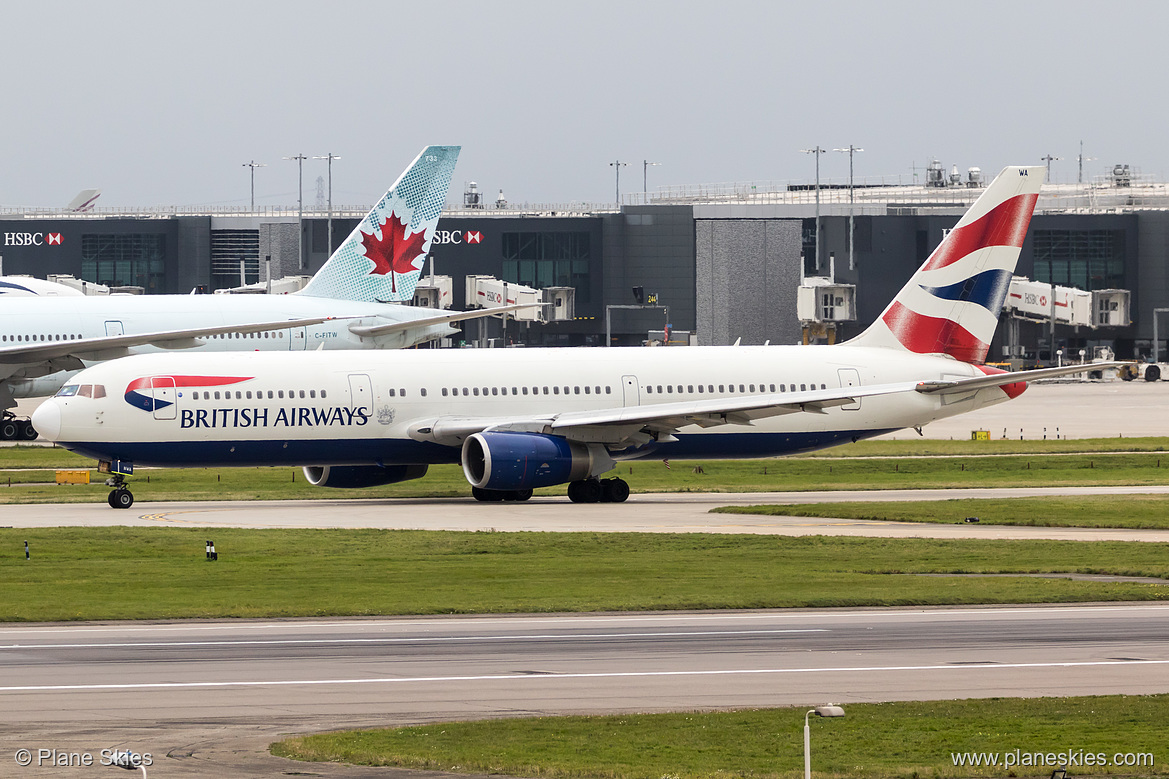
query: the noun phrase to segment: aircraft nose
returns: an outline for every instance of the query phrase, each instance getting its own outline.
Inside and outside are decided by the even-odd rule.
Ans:
[[[61,429],[61,410],[57,400],[49,399],[44,402],[33,412],[31,419],[33,426],[42,438],[55,442],[59,437]]]

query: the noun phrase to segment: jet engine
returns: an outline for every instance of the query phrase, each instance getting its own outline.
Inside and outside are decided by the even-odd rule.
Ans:
[[[596,472],[603,472],[612,468],[613,462],[604,447],[596,444],[592,446],[559,437],[535,433],[491,431],[469,435],[463,442],[461,461],[466,479],[473,486],[481,489],[510,491],[527,490],[587,479]]]
[[[427,473],[428,465],[365,466],[307,466],[302,469],[308,482],[314,486],[338,488],[361,488],[379,486],[421,478]]]

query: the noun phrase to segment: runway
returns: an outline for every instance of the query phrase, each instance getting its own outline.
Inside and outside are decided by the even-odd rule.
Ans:
[[[265,756],[258,746],[224,753],[223,744],[250,738],[266,743],[275,733],[337,727],[501,716],[793,705],[891,700],[1169,692],[1169,605],[1082,606],[596,615],[572,615],[217,622],[158,624],[4,626],[0,631],[4,733],[0,738],[0,762],[20,748],[95,750],[117,745],[152,754],[166,768],[158,776],[203,776],[278,773],[290,764]],[[193,740],[208,744],[214,760],[190,747]]]
[[[469,498],[275,501],[139,502],[128,510],[114,510],[104,503],[9,505],[0,510],[4,525],[13,527],[106,526],[232,528],[362,528],[524,532],[573,532],[740,533],[798,536],[811,535],[845,535],[903,538],[947,538],[1093,540],[1169,542],[1169,530],[1034,527],[966,524],[957,508],[945,524],[931,524],[797,517],[714,514],[709,510],[718,506],[787,503],[829,503],[835,501],[890,501],[1085,495],[1169,494],[1169,486],[1082,487],[734,493],[672,493],[636,494],[623,504],[571,504],[566,497],[535,498],[525,503],[481,503]]]

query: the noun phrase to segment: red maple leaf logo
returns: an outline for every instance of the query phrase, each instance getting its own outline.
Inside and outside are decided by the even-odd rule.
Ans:
[[[390,217],[381,224],[382,239],[378,240],[374,235],[362,232],[362,244],[366,258],[374,262],[374,268],[370,271],[370,275],[382,275],[391,274],[392,290],[396,291],[396,273],[411,273],[418,269],[413,264],[424,252],[425,232],[410,233],[407,221],[398,221],[392,211]]]

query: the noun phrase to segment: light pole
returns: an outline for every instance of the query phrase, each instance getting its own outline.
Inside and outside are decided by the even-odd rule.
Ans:
[[[317,156],[313,159],[324,159],[328,161],[328,197],[327,226],[328,254],[330,257],[333,251],[332,236],[332,216],[331,193],[331,165],[333,160],[341,158],[337,155],[330,153],[325,156]]]
[[[302,173],[303,161],[308,158],[304,154],[299,154],[294,156],[282,157],[286,160],[296,160],[298,163],[298,268],[302,270],[305,266],[302,243],[303,235],[303,177]]]
[[[833,151],[840,152],[848,152],[850,160],[849,185],[850,204],[849,215],[849,270],[855,269],[855,259],[853,246],[854,240],[854,215],[853,162],[854,153],[859,152],[863,152],[864,150],[851,145],[846,149],[838,148]]]
[[[1078,183],[1083,184],[1083,165],[1084,161],[1092,161],[1096,159],[1091,157],[1084,157],[1083,152],[1083,142],[1081,139],[1080,144],[1080,152],[1077,158],[1079,167],[1078,178]]]
[[[242,166],[251,168],[251,208],[254,212],[254,172],[257,167],[265,167],[267,164],[255,163],[253,160],[248,163],[243,163]]]
[[[805,779],[811,779],[810,746],[810,737],[809,716],[813,713],[821,717],[842,717],[846,714],[841,706],[829,705],[817,707],[808,711],[805,715],[804,736],[804,773]]]
[[[1058,161],[1063,158],[1055,157],[1049,154],[1048,154],[1045,156],[1039,159],[1046,162],[1046,174],[1045,183],[1050,183],[1050,165],[1052,161]]]
[[[645,161],[643,163],[643,200],[648,204],[647,189],[647,172],[649,166],[660,166],[662,163]]]
[[[804,149],[799,150],[804,153],[815,154],[816,158],[815,211],[815,236],[814,240],[815,268],[818,273],[820,268],[819,253],[820,223],[820,190],[819,167],[819,159],[821,154],[826,152],[826,150],[818,146],[811,149]]]
[[[623,163],[618,160],[608,164],[612,167],[615,167],[616,171],[616,202],[620,207],[620,190],[619,186],[620,172],[620,168],[628,165],[627,163]]]

